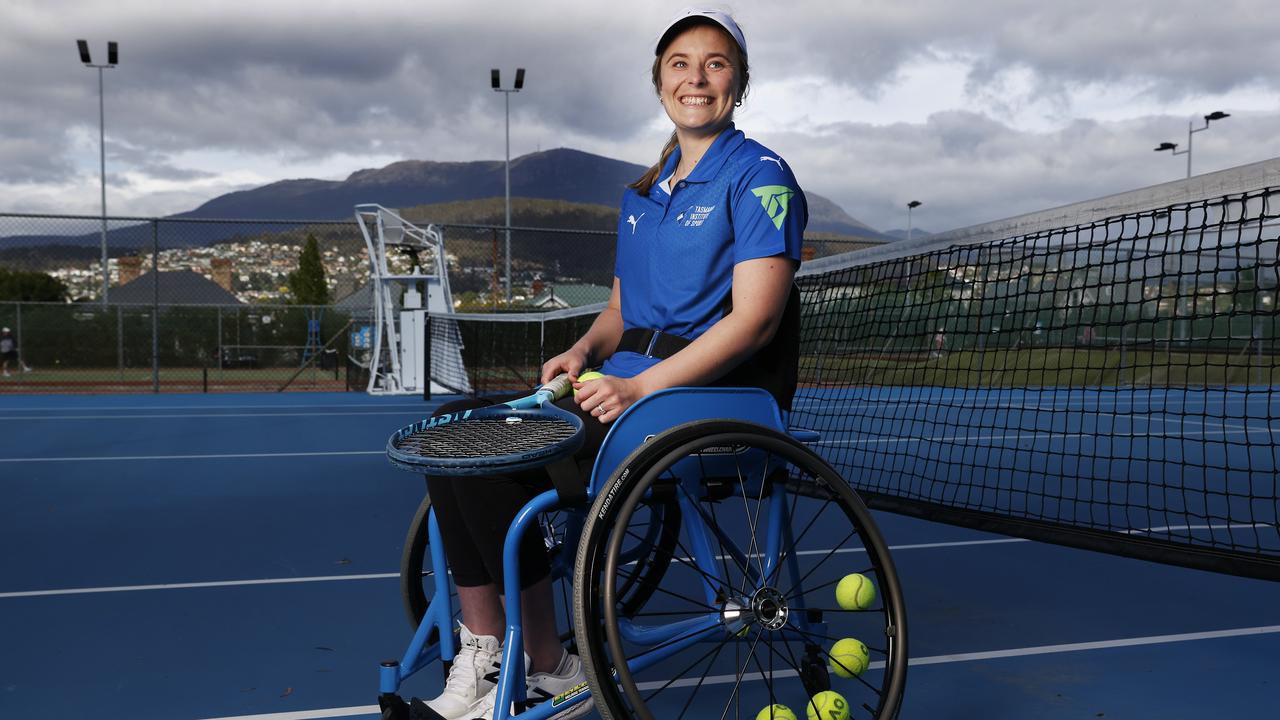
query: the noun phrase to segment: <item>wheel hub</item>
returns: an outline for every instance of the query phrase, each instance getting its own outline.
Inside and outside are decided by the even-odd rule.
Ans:
[[[778,630],[785,626],[790,612],[785,596],[775,588],[765,587],[756,591],[752,596],[750,602],[751,613],[756,623],[767,630]]]

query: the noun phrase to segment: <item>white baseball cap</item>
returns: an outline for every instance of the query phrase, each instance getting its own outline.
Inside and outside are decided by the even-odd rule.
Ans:
[[[714,22],[728,32],[738,45],[743,55],[748,55],[747,46],[742,32],[733,17],[727,13],[720,10],[689,7],[682,10],[669,22],[661,34],[655,47],[655,55],[660,55],[662,51],[671,40],[677,27],[682,26],[689,20],[695,18],[705,18]]]

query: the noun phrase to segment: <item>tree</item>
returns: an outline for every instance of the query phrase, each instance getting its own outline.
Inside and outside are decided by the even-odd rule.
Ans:
[[[313,234],[308,234],[299,258],[298,269],[288,275],[287,284],[294,302],[305,305],[327,305],[330,299],[326,279],[326,274],[317,240]]]
[[[61,302],[66,298],[67,286],[59,280],[45,273],[24,271],[12,271],[0,267],[0,301]]]

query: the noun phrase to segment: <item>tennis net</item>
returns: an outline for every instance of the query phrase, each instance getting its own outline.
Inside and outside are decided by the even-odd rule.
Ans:
[[[802,387],[791,424],[822,432],[821,451],[875,507],[976,528],[1234,574],[1280,578],[1276,437],[1279,418],[1276,303],[1279,189],[1265,189],[1111,216],[992,240],[972,237],[852,254],[841,263],[816,262],[799,277],[804,303]]]
[[[800,389],[789,422],[822,433],[817,448],[875,508],[974,528],[1237,575],[1280,579],[1277,477],[1280,414],[1277,304],[1280,189],[1260,184],[1211,199],[1185,199],[1203,187],[1178,184],[1178,192],[1130,194],[968,229],[909,243],[901,242],[806,263],[797,279],[803,297]],[[582,336],[601,307],[592,306],[547,313],[432,316],[432,347],[462,347],[461,364],[437,361],[430,374],[447,387],[466,384],[478,395],[517,390],[536,385],[540,364]]]

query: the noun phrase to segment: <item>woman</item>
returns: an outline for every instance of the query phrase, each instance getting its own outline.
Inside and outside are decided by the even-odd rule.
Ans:
[[[623,194],[611,301],[580,341],[542,366],[543,383],[564,371],[574,377],[601,362],[604,378],[575,383],[576,396],[560,403],[585,417],[588,441],[577,456],[585,479],[610,423],[643,396],[667,387],[716,384],[764,387],[787,409],[794,389],[798,346],[798,301],[793,286],[807,214],[804,196],[783,159],[735,129],[732,116],[748,90],[747,44],[735,20],[720,11],[686,10],[667,26],[655,49],[651,80],[674,129],[659,161]],[[552,486],[541,471],[513,477],[454,480],[428,477],[428,489],[442,531],[462,610],[461,646],[442,694],[428,704],[446,718],[490,717],[505,622],[501,598],[501,544],[514,515],[528,500]],[[563,649],[556,631],[549,569],[541,537],[529,536],[521,550],[521,584],[529,699],[534,702],[559,695],[585,681],[580,661]],[[591,704],[581,703],[554,717],[561,719],[587,714]],[[445,413],[476,406],[477,401],[463,401],[440,409]]]

